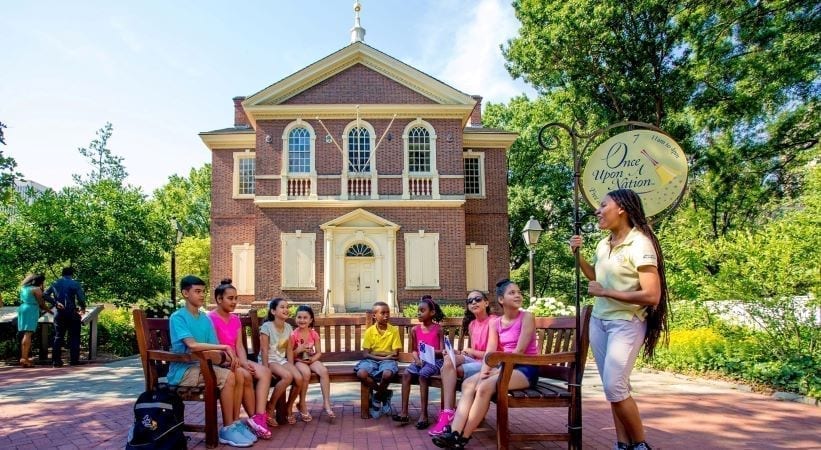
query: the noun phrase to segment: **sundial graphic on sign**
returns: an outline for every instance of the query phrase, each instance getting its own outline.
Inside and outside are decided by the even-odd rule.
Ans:
[[[686,184],[688,171],[686,156],[679,145],[669,136],[653,130],[631,130],[619,134],[610,138],[596,148],[589,157],[582,173],[582,192],[589,203],[596,208],[608,192],[618,189],[631,189],[640,195],[647,216],[652,217],[674,204],[681,195]]]

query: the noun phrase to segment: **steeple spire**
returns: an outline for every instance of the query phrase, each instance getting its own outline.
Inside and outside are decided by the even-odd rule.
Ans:
[[[360,14],[361,6],[360,1],[356,0],[353,6],[355,14],[355,21],[354,26],[351,30],[351,43],[360,42],[364,42],[364,37],[366,32],[364,28],[361,27],[360,20]]]

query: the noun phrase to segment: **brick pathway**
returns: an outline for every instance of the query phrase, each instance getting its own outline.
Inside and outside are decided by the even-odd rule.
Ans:
[[[128,428],[133,420],[132,405],[142,389],[142,372],[138,358],[108,364],[58,368],[42,367],[27,369],[15,367],[0,368],[0,449],[54,449],[123,448]],[[658,449],[708,449],[821,448],[821,407],[778,401],[767,396],[739,391],[726,384],[669,375],[637,372],[633,378],[635,395],[643,415],[649,441]],[[321,398],[316,385],[309,392],[313,422],[278,426],[271,441],[259,441],[253,448],[361,449],[365,448],[436,449],[425,432],[416,430],[412,424],[401,428],[387,418],[359,420],[358,386],[337,384],[332,387],[337,418],[332,423],[321,411]],[[609,407],[603,399],[595,371],[585,376],[584,415],[584,447],[594,449],[611,449],[614,438]],[[512,422],[523,429],[535,426],[564,426],[564,415],[559,411],[539,410],[513,411]],[[495,408],[491,407],[487,422],[474,436],[470,448],[495,448]],[[204,449],[204,435],[192,433],[190,448]],[[438,408],[438,391],[433,388],[430,412],[433,419]],[[411,412],[413,422],[418,414],[418,395],[414,387]],[[188,404],[186,413],[203,415],[201,405]],[[556,444],[541,444],[517,447],[522,448],[564,448]],[[394,407],[400,406],[396,392]]]

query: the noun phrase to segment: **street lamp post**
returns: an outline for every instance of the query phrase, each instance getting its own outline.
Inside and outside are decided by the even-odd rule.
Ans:
[[[175,235],[171,250],[170,268],[171,274],[171,287],[170,296],[172,305],[171,312],[176,308],[176,257],[175,250],[177,245],[182,241],[183,235],[182,227],[176,218],[172,218],[170,219]]]
[[[525,243],[529,249],[529,292],[530,298],[534,298],[534,255],[536,246],[539,238],[543,230],[539,222],[532,216],[531,216],[522,232],[523,238]]]

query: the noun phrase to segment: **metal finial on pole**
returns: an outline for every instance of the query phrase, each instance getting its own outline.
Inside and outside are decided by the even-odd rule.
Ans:
[[[351,43],[360,42],[364,42],[364,37],[366,32],[364,28],[361,27],[360,18],[361,5],[358,0],[354,2],[353,8],[355,13],[355,21],[354,26],[351,30]]]

